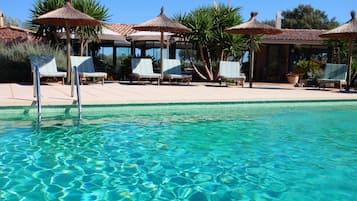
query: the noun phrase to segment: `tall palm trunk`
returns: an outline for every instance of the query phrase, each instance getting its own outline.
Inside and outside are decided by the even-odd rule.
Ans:
[[[83,56],[84,55],[84,51],[85,49],[88,45],[88,40],[87,40],[83,38],[81,38],[80,41],[81,45],[80,46],[80,56]]]
[[[213,76],[212,73],[209,68],[207,60],[204,54],[204,50],[203,46],[200,45],[199,49],[201,58],[203,63],[203,66],[206,72],[208,77],[206,79],[210,80],[211,81],[213,80]]]

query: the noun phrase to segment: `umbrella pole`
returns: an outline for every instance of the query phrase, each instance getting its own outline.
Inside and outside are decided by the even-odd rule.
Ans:
[[[70,55],[70,27],[68,26],[67,25],[65,29],[66,33],[66,39],[67,55],[67,78],[66,83],[69,84],[72,76],[71,77],[71,72]]]
[[[250,62],[249,77],[249,87],[252,88],[253,84],[253,80],[254,64],[254,50],[253,35],[251,35],[250,38]]]
[[[163,58],[164,60],[163,56],[163,52],[164,46],[163,48],[164,44],[164,34],[161,30],[160,35],[161,35],[160,38],[161,36],[160,41],[161,41],[160,46],[160,71],[162,78],[163,76]]]
[[[350,37],[348,43],[349,44],[348,57],[348,65],[347,76],[346,91],[349,91],[351,82],[351,77],[352,61],[352,40]]]
[[[71,65],[70,58],[71,52],[70,35],[70,28],[67,24],[66,29],[66,37],[67,55],[67,84],[71,84],[71,97],[75,96],[74,95],[74,80],[73,71]]]

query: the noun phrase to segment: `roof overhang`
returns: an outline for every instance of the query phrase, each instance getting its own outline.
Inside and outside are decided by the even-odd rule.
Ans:
[[[263,35],[261,43],[264,44],[274,44],[293,45],[324,45],[324,39],[318,36],[325,30],[309,29],[282,29],[282,33],[281,34],[273,35]]]
[[[282,40],[278,40],[264,39],[260,42],[263,44],[268,44],[285,45],[292,45],[290,44],[297,45],[324,45],[324,44],[323,40],[318,41],[312,40]]]

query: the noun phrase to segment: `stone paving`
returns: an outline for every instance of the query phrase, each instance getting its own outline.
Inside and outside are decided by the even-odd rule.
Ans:
[[[336,89],[323,89],[313,88],[295,87],[290,84],[254,83],[253,88],[248,88],[248,82],[244,87],[228,86],[221,86],[217,83],[192,83],[188,86],[183,84],[177,85],[173,85],[163,84],[159,86],[148,84],[133,84],[114,82],[108,82],[103,85],[98,84],[81,85],[82,105],[105,104],[127,104],[150,103],[168,103],[191,102],[227,102],[262,101],[277,101],[300,100],[357,100],[357,92],[354,88],[348,93],[342,90]],[[29,106],[35,104],[36,98],[33,97],[33,86],[29,84],[23,84],[12,83],[8,84],[0,84],[0,106]],[[55,83],[48,83],[41,86],[42,105],[69,105],[75,103],[76,97],[70,97],[71,89],[69,85],[63,85]]]

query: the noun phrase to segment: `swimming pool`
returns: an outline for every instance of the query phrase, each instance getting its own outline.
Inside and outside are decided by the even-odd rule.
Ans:
[[[357,198],[357,106],[357,102],[342,101],[338,102],[283,102],[271,103],[181,104],[92,107],[84,107],[82,119],[78,119],[75,110],[65,112],[59,107],[43,109],[44,115],[42,121],[38,122],[34,111],[21,108],[0,108],[0,200],[7,200],[176,200],[189,200],[194,201],[219,200],[353,200]]]

